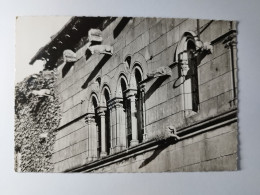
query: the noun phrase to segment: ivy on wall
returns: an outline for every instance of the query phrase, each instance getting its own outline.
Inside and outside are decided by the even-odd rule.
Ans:
[[[15,170],[23,172],[51,172],[53,169],[53,165],[51,161],[52,151],[55,138],[55,129],[58,127],[61,116],[59,106],[58,99],[54,90],[54,84],[57,78],[55,69],[52,71],[42,71],[38,74],[32,75],[26,78],[21,82],[16,84],[15,89]]]

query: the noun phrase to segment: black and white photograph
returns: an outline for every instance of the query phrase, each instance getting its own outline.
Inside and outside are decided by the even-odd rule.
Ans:
[[[50,16],[38,17],[22,16],[16,18],[16,60],[14,158],[16,172],[106,172],[118,173],[149,172],[189,172],[212,171],[236,171],[238,158],[238,129],[237,112],[238,108],[237,55],[237,21],[178,18],[109,17],[72,17]]]

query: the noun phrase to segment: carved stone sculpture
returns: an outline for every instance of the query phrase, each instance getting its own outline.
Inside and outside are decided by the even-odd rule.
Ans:
[[[168,126],[167,131],[167,133],[169,137],[173,137],[177,139],[178,141],[180,138],[177,134],[176,128],[173,126]]]
[[[181,75],[185,77],[187,74],[190,68],[189,69],[188,61],[184,60],[186,61],[182,61],[181,66]]]
[[[95,42],[93,41],[98,42],[102,43],[101,42],[103,41],[101,30],[97,29],[90,29],[88,33],[88,38],[90,42]]]
[[[86,47],[91,53],[92,54],[96,53],[101,54],[105,54],[112,55],[113,53],[113,47],[109,45],[103,45],[99,44],[101,43],[103,39],[101,35],[101,31],[98,29],[90,29],[88,33],[88,38],[89,42],[86,45]]]
[[[172,72],[170,68],[165,66],[164,67],[160,67],[156,69],[156,70],[151,73],[148,73],[147,76],[149,78],[155,78],[163,76],[171,76],[172,74]]]
[[[205,42],[204,41],[202,50],[208,52],[206,53],[212,54],[213,52],[213,47],[209,42]]]
[[[206,52],[209,54],[212,54],[213,52],[213,46],[208,42],[196,41],[196,46],[198,49],[199,50]]]
[[[76,53],[75,53],[71,50],[64,50],[63,55],[65,63],[66,62],[74,62],[78,59],[76,57]]]
[[[113,53],[113,47],[109,45],[92,45],[94,46],[89,46],[88,49],[90,50],[91,54],[97,53],[101,54],[105,54],[112,55]]]

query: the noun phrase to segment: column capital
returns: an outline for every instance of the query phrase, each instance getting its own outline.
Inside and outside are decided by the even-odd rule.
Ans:
[[[128,89],[124,91],[126,94],[127,99],[128,98],[132,96],[135,96],[137,93],[137,89]]]
[[[223,43],[225,47],[225,48],[229,48],[233,47],[237,45],[236,37],[236,33],[232,33],[232,34],[228,36],[224,39]]]
[[[146,83],[141,83],[141,85],[139,87],[141,92],[145,92]]]
[[[108,105],[108,109],[115,108],[115,107],[119,107],[123,106],[122,101],[123,103],[123,98],[121,97],[116,97],[112,99],[107,102]]]
[[[105,112],[107,109],[107,107],[105,106],[100,106],[98,107],[97,108],[97,112],[99,116],[105,116]]]
[[[95,113],[87,113],[85,119],[85,123],[95,122]]]

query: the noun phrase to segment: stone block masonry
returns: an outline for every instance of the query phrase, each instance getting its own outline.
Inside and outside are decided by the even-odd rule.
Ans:
[[[80,32],[77,36],[83,40],[88,40],[78,48],[72,40],[67,43],[73,50],[76,55],[75,62],[71,63],[71,67],[64,75],[64,70],[69,65],[65,62],[57,67],[57,78],[54,85],[61,113],[61,119],[56,131],[51,160],[55,172],[156,172],[179,171],[209,171],[236,170],[237,152],[237,118],[236,89],[237,85],[236,70],[235,42],[236,32],[234,22],[228,21],[197,20],[193,19],[149,18],[98,18],[99,25],[93,27],[92,18],[75,17],[71,22],[75,20]],[[87,38],[90,29],[100,32],[101,42],[93,43],[110,49],[108,54],[100,52],[88,54],[87,50],[92,43]],[[65,26],[66,33],[70,33],[70,26]],[[168,69],[169,73],[165,74],[158,71]],[[169,125],[173,130],[169,135]],[[62,33],[56,36],[61,39]]]

